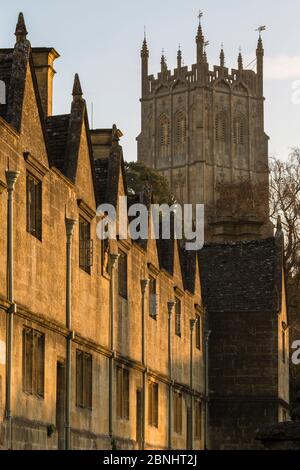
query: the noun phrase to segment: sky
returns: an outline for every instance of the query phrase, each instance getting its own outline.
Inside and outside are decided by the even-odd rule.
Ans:
[[[115,0],[111,2],[100,0],[15,0],[10,2],[0,0],[1,11],[0,24],[0,47],[12,47],[15,40],[14,33],[17,16],[20,11],[24,13],[29,39],[33,47],[54,47],[61,56],[55,63],[56,74],[54,84],[54,114],[68,113],[71,105],[71,95],[74,73],[79,74],[91,121],[91,107],[93,102],[93,128],[110,127],[115,122],[123,133],[122,143],[126,160],[136,160],[136,137],[140,131],[140,52],[145,26],[150,53],[149,72],[155,74],[159,71],[161,53],[164,48],[169,68],[175,68],[177,48],[181,45],[185,66],[194,63],[196,54],[195,39],[198,21],[197,16],[200,8],[204,13],[202,23],[205,36],[210,43],[207,51],[210,67],[219,63],[220,46],[223,41],[227,67],[235,67],[239,48],[241,46],[245,65],[254,59],[257,40],[256,27],[266,25],[267,29],[263,37],[265,52],[265,129],[270,138],[269,154],[285,159],[293,147],[300,146],[300,2],[296,0],[253,0],[249,2],[238,0],[197,0]]]

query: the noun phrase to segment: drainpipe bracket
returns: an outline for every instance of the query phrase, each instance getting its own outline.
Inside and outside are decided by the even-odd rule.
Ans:
[[[72,340],[73,342],[75,339],[76,335],[75,331],[71,330],[73,331],[69,331],[68,335],[68,339]]]
[[[17,312],[17,304],[14,303],[10,305],[7,311],[8,314],[16,314]]]

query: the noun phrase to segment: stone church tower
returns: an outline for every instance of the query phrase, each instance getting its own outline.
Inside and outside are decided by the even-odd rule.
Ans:
[[[178,51],[176,68],[173,72],[168,69],[164,53],[161,59],[161,69],[156,78],[148,73],[149,52],[145,37],[141,52],[142,83],[141,112],[141,133],[138,137],[138,160],[150,167],[156,169],[168,179],[172,190],[181,203],[204,203],[206,214],[206,239],[219,241],[237,239],[251,239],[272,234],[269,221],[268,190],[268,137],[264,131],[263,59],[264,53],[262,39],[260,33],[256,53],[256,71],[244,69],[241,51],[239,54],[237,68],[230,70],[225,66],[225,54],[222,46],[219,65],[210,70],[207,60],[205,40],[200,20],[196,38],[196,63],[190,68],[183,66],[181,49]]]

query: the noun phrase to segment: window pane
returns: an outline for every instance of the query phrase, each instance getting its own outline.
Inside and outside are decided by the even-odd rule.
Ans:
[[[196,318],[197,322],[196,323],[196,327],[195,331],[196,335],[196,345],[197,349],[201,350],[201,319],[200,315],[197,315]]]
[[[36,363],[37,365],[37,394],[42,397],[44,396],[44,364],[45,360],[44,355],[44,349],[45,343],[44,338],[45,338],[43,334],[38,334],[37,337],[37,351],[36,349],[37,355]]]
[[[76,351],[76,405],[80,407],[84,406],[83,405],[82,388],[83,384],[82,371],[82,352],[80,351]]]
[[[125,419],[129,419],[129,371],[125,369],[123,371],[123,387],[124,407],[124,412],[123,416]]]
[[[117,366],[116,373],[116,384],[117,404],[117,416],[118,418],[122,418],[122,369],[118,367]]]
[[[127,257],[125,254],[121,253],[119,257],[118,264],[118,286],[119,294],[122,298],[127,299]]]
[[[23,362],[24,366],[23,375],[23,390],[29,393],[32,393],[32,333],[29,329],[24,329],[23,334]]]
[[[181,336],[181,301],[178,299],[176,299],[175,308],[175,332],[177,336]]]

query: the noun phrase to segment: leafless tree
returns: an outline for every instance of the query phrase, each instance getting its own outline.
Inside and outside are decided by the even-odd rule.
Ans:
[[[279,214],[280,215],[283,229],[285,233],[285,254],[286,272],[288,279],[299,286],[300,276],[300,148],[295,148],[286,161],[273,158],[271,163],[270,180],[270,204],[271,218],[275,225]]]
[[[275,224],[279,214],[281,217],[282,227],[285,233],[285,258],[286,276],[287,296],[289,312],[290,338],[291,345],[294,340],[300,340],[300,148],[294,148],[286,161],[277,159],[273,159],[271,163],[270,180],[270,201],[271,219]],[[299,366],[295,366],[291,364],[290,369],[291,401],[294,403],[297,391],[300,389],[300,373]]]

